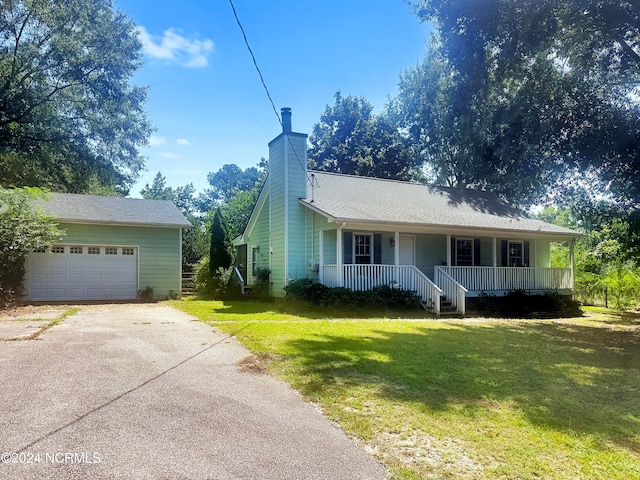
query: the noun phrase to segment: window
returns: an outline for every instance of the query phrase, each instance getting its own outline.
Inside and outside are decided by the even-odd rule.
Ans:
[[[70,249],[70,254],[82,254],[83,252],[83,247],[79,246],[71,246]]]
[[[99,255],[100,253],[100,247],[88,247],[88,254],[93,255]]]
[[[55,254],[64,254],[65,252],[65,247],[63,246],[54,246],[51,248],[51,252]]]
[[[252,276],[255,276],[257,272],[258,263],[258,259],[259,247],[253,247],[252,250],[251,264],[252,266]]]
[[[133,256],[135,252],[134,253],[134,248],[123,248],[122,251],[122,255],[125,256]]]
[[[474,250],[473,239],[456,239],[455,262],[455,266],[474,266]]]
[[[519,267],[524,266],[524,242],[520,241],[508,241],[508,249],[507,253],[508,257],[508,266],[515,267]]]
[[[33,253],[45,253],[47,252],[47,248],[45,247],[38,247],[33,249]]]
[[[372,236],[369,234],[354,234],[354,264],[372,264]]]
[[[106,247],[105,250],[105,255],[117,255],[118,253],[118,249],[113,247]]]

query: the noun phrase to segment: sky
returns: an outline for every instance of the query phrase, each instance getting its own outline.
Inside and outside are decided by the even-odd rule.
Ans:
[[[116,0],[114,8],[125,12],[137,24],[144,51],[144,63],[131,81],[148,87],[147,114],[155,129],[148,146],[140,150],[146,161],[146,170],[130,191],[133,197],[161,171],[170,186],[177,187],[192,183],[198,193],[208,188],[207,175],[230,163],[246,168],[256,166],[262,157],[268,158],[268,143],[281,132],[281,127],[262,85],[228,0],[155,0]],[[345,95],[364,96],[379,112],[396,92],[400,73],[423,59],[430,26],[421,23],[403,0],[234,0],[235,7],[277,110],[290,106],[294,131],[309,134],[327,105],[333,105],[335,92],[339,90]]]

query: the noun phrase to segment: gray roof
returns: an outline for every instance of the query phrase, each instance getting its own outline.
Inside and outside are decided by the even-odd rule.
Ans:
[[[59,222],[123,225],[131,225],[187,228],[192,226],[172,201],[163,200],[153,200],[64,193],[54,193],[50,199],[46,201],[39,200],[35,203],[41,206],[45,213],[54,216]]]
[[[303,204],[337,221],[400,224],[453,228],[458,227],[481,229],[517,231],[576,236],[580,234],[572,230],[527,217],[521,212],[505,203],[494,193],[468,189],[446,188],[407,182],[314,171],[309,171],[315,178],[317,186],[313,192],[308,187],[308,198],[300,200]]]

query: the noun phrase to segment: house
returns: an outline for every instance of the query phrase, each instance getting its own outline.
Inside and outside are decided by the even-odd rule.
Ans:
[[[165,298],[181,292],[182,261],[182,229],[193,226],[171,201],[124,198],[61,193],[54,193],[49,200],[36,202],[49,215],[56,217],[59,227],[67,232],[60,242],[50,247],[32,252],[27,256],[25,287],[27,299],[34,301],[134,300],[138,297],[138,291],[150,286],[156,298]]]
[[[283,289],[292,279],[307,278],[331,287],[342,286],[356,290],[366,290],[382,284],[417,291],[425,307],[439,314],[445,304],[464,314],[466,298],[486,293],[501,295],[516,289],[537,292],[555,290],[563,294],[573,294],[573,268],[550,268],[550,243],[569,242],[573,258],[573,243],[580,234],[574,231],[527,217],[489,192],[429,186],[408,182],[370,178],[308,170],[306,154],[307,135],[291,131],[291,111],[286,108],[282,110],[283,132],[269,143],[269,174],[244,233],[233,242],[238,248],[239,272],[247,286],[254,283],[259,268],[269,269],[272,295],[284,295]]]

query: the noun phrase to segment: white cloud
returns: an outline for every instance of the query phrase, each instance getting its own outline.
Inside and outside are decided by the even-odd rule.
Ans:
[[[201,170],[182,168],[184,169],[178,169],[173,171],[173,174],[178,175],[186,175],[188,176],[199,175],[203,173]]]
[[[178,138],[176,142],[177,144],[183,146],[190,145],[190,143],[188,139],[182,138]]]
[[[167,141],[165,137],[160,137],[152,135],[149,138],[149,146],[151,147],[155,147],[164,145],[168,142]]]
[[[158,154],[158,155],[164,158],[175,159],[181,159],[182,157],[173,153],[169,152],[162,152]]]
[[[209,39],[201,40],[193,39],[189,39],[177,33],[174,28],[170,28],[164,31],[161,38],[152,35],[142,26],[138,26],[138,31],[139,37],[143,45],[144,52],[150,57],[171,62],[176,62],[187,67],[204,67],[208,65],[207,55],[213,51],[214,43]]]

